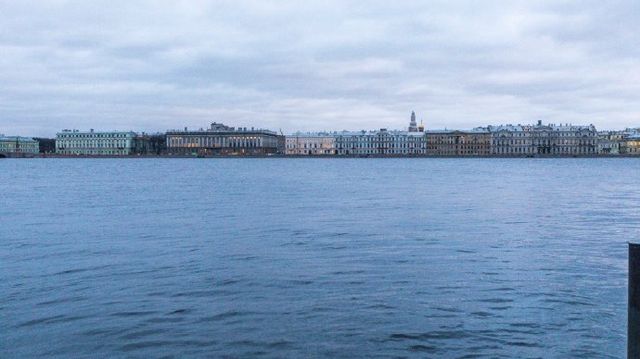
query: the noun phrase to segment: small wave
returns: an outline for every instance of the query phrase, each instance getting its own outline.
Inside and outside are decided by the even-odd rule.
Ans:
[[[413,345],[408,348],[408,350],[414,352],[427,352],[432,353],[438,350],[438,348],[434,346],[422,345]]]
[[[495,316],[494,314],[488,312],[482,311],[476,311],[478,312],[473,312],[470,314],[476,317],[485,318]]]
[[[156,311],[125,311],[123,312],[119,312],[111,313],[110,316],[115,317],[131,317],[146,316],[159,313]]]
[[[50,324],[65,323],[85,319],[89,317],[85,316],[79,316],[59,315],[55,316],[40,318],[21,323],[17,326],[18,328],[29,327],[45,324]]]
[[[70,303],[82,301],[87,299],[87,297],[85,296],[77,296],[73,297],[66,297],[54,299],[42,302],[37,303],[36,305],[41,306],[46,306],[65,303]]]
[[[173,311],[167,314],[170,315],[176,315],[181,314],[179,315],[186,314],[193,312],[193,310],[191,309],[178,309]]]
[[[513,299],[505,298],[487,298],[489,299],[484,299],[478,300],[479,302],[488,303],[510,303],[514,301]]]
[[[458,339],[462,339],[467,338],[471,336],[469,332],[460,330],[456,330],[452,331],[437,331],[422,333],[402,333],[390,334],[389,339],[394,341],[401,340],[441,340]]]
[[[228,320],[233,318],[246,316],[249,315],[255,314],[257,313],[247,312],[243,312],[235,310],[232,310],[221,313],[210,316],[207,316],[200,319],[199,322],[215,322]]]

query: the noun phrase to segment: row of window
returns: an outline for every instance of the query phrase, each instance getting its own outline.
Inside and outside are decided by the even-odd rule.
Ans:
[[[388,144],[363,143],[343,143],[345,144],[340,143],[335,146],[340,149],[345,148],[350,148],[354,149],[359,148],[416,148],[420,147],[424,148],[426,144],[415,144],[411,143],[409,144],[405,143],[397,144],[392,143]]]
[[[75,134],[73,133],[63,133],[57,135],[57,138],[80,138],[87,139],[92,138],[90,139],[101,138],[118,138],[118,139],[122,138],[133,137],[133,134],[124,133],[120,134],[106,133],[96,133],[92,134],[80,133]]]
[[[585,142],[571,143],[551,141],[537,141],[533,142],[509,141],[499,141],[492,144],[495,147],[502,147],[519,146],[526,147],[549,146],[553,146],[570,145],[578,147],[592,147],[596,146],[596,142]]]
[[[277,140],[274,138],[262,138],[253,136],[249,137],[217,137],[168,137],[168,143],[169,147],[191,147],[195,148],[200,147],[245,147],[249,148],[268,147],[277,147]]]
[[[120,141],[109,140],[105,141],[57,141],[57,146],[63,148],[104,148],[121,147],[125,147],[129,145],[128,141]]]
[[[129,155],[131,151],[127,150],[58,150],[56,153],[66,155]]]
[[[372,150],[350,149],[352,150],[346,149],[338,149],[338,154],[348,155],[353,154],[351,155],[382,154],[388,155],[391,154],[424,154],[424,150],[412,150],[414,151],[408,150]]]
[[[552,136],[557,137],[594,137],[598,134],[592,131],[586,132],[572,132],[550,131],[528,132],[517,131],[519,132],[513,132],[507,131],[505,132],[495,132],[493,136],[506,137],[532,137],[541,136],[548,137]]]
[[[501,147],[493,149],[493,153],[498,154],[565,154],[591,154],[596,153],[596,150],[592,148],[572,147],[560,147],[548,148],[526,147],[520,147],[506,148]]]
[[[469,146],[465,145],[449,146],[445,146],[434,144],[430,144],[432,145],[427,146],[427,149],[432,150],[438,150],[442,151],[453,150],[483,150],[487,151],[491,148],[488,146],[481,146],[473,145]]]
[[[286,148],[292,149],[297,148],[303,148],[305,149],[310,148],[308,149],[314,148],[312,149],[319,148],[332,148],[333,146],[326,144],[320,144],[316,143],[310,144],[304,143],[303,145],[297,144],[288,144],[287,143]]]

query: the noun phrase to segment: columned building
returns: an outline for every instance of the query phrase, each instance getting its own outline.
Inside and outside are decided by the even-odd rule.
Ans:
[[[167,132],[166,136],[167,146],[167,153],[175,155],[199,155],[203,156],[216,155],[263,155],[280,153],[284,150],[281,136],[272,131],[261,129],[236,128],[213,122],[208,130],[190,131],[186,129],[183,131],[175,130]]]
[[[336,154],[336,139],[334,135],[327,133],[296,133],[291,135],[286,135],[285,154],[288,155],[332,155]]]

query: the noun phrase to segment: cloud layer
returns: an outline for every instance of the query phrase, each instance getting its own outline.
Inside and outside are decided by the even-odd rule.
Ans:
[[[213,120],[237,126],[265,127],[289,132],[299,130],[398,128],[406,126],[412,109],[428,128],[466,128],[493,123],[531,123],[539,120],[556,123],[592,123],[601,128],[623,128],[640,124],[640,1],[412,1],[272,1],[268,0],[202,1],[18,1],[0,0],[0,133],[49,136],[64,128],[126,129],[156,131],[185,127],[203,127]]]

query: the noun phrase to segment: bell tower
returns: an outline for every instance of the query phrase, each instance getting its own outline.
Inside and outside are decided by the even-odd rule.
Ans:
[[[416,120],[416,116],[414,111],[412,111],[411,116],[410,124],[408,130],[410,132],[418,132],[418,129]]]

